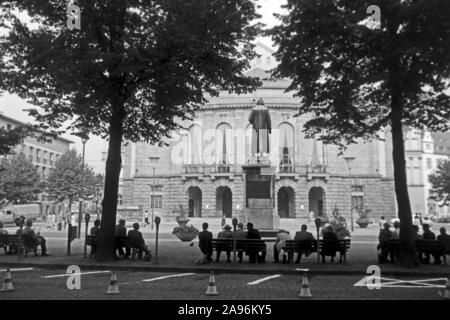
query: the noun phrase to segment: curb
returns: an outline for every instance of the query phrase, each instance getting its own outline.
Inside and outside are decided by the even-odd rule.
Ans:
[[[178,272],[209,273],[213,271],[220,274],[255,274],[270,275],[274,274],[295,275],[301,274],[294,269],[301,267],[296,265],[292,270],[286,270],[275,269],[271,270],[257,269],[240,269],[197,267],[192,267],[186,266],[182,267],[160,266],[125,266],[105,264],[88,264],[78,263],[76,265],[85,270],[89,270],[108,269],[117,271],[140,272]],[[444,276],[448,277],[450,270],[444,270],[441,272],[422,272],[403,270],[388,270],[382,271],[382,275],[420,277],[426,276],[437,277]],[[67,263],[53,263],[49,264],[33,263],[9,262],[0,262],[0,266],[5,267],[29,267],[54,270],[55,269],[65,269],[71,264]],[[354,275],[363,276],[368,274],[363,270],[315,270],[308,266],[302,266],[309,269],[308,275],[325,275],[348,276]]]

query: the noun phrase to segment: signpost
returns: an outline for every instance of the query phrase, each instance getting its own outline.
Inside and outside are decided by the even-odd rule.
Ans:
[[[88,233],[88,227],[90,219],[90,214],[86,213],[88,214],[85,214],[85,238],[87,237]],[[86,242],[85,240],[84,249],[84,258],[88,257],[87,256],[86,252],[87,250]]]
[[[320,231],[321,222],[322,222],[320,218],[316,218],[315,221],[316,228],[317,232],[317,262],[321,261],[320,260],[320,236],[319,229]]]
[[[23,216],[20,217],[15,219],[15,224],[20,228],[19,233],[19,241],[17,250],[18,252],[18,259],[22,258],[21,257],[22,241],[22,231],[25,220],[25,217]]]
[[[232,224],[234,229],[233,244],[233,254],[234,252],[233,259],[233,263],[236,264],[236,228],[238,223],[238,219],[237,218],[233,218],[232,220]]]
[[[162,219],[158,216],[156,216],[154,221],[156,225],[156,233],[155,250],[155,264],[158,264],[158,245],[159,231],[159,227],[161,220]]]

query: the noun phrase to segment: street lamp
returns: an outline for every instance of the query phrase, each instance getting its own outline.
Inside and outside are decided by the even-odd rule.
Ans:
[[[155,166],[160,158],[158,157],[148,157],[152,165],[153,169],[153,175],[152,182],[151,193],[150,204],[152,217],[151,218],[151,230],[153,230],[154,222],[154,212],[155,202],[156,202],[154,197],[155,181]],[[153,200],[153,206],[152,203],[152,198]]]
[[[77,235],[79,239],[81,237],[81,233],[82,213],[82,202],[81,198],[84,186],[84,173],[85,153],[85,146],[87,142],[88,138],[84,137],[82,140],[83,147],[82,152],[82,161],[81,172],[82,170],[81,177],[81,184],[79,198],[79,207],[78,226],[78,230]]]
[[[345,160],[349,171],[350,181],[351,181],[350,186],[350,213],[351,225],[351,229],[352,233],[354,229],[353,222],[353,217],[352,198],[352,192],[353,184],[352,180],[351,167],[353,160],[355,160],[355,157],[353,156],[348,156],[344,157]]]

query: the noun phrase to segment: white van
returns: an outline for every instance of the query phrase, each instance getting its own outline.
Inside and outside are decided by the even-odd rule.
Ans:
[[[35,220],[42,215],[42,206],[39,204],[24,204],[20,205],[9,205],[3,208],[0,212],[0,220],[5,224],[14,224],[14,219],[23,216],[27,219],[30,218]]]

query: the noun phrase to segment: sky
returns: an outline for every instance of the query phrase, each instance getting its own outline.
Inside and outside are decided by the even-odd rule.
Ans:
[[[28,115],[25,109],[33,108],[34,107],[17,96],[4,93],[0,98],[0,110],[3,114],[17,119],[23,122],[35,123],[34,119]],[[91,135],[85,147],[85,162],[98,173],[103,173],[105,169],[105,164],[101,159],[102,152],[107,151],[107,142],[101,138]],[[273,26],[277,24],[277,20],[273,15],[273,13],[282,13],[281,5],[286,3],[286,0],[258,0],[257,3],[262,7],[258,10],[262,16],[261,21],[269,27]],[[74,141],[73,147],[81,153],[82,149],[82,141],[78,138],[68,133],[61,136],[70,140]],[[268,46],[273,48],[270,38],[260,38],[257,40]]]

